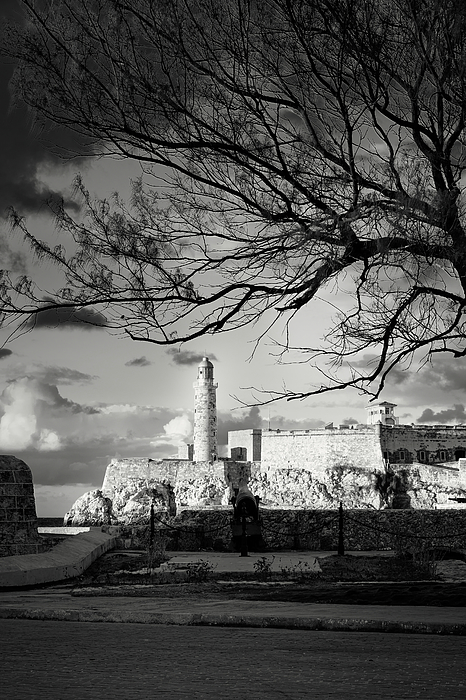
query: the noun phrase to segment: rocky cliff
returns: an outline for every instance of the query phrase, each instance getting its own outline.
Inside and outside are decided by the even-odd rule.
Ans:
[[[342,501],[345,508],[376,509],[387,507],[425,509],[452,508],[461,506],[450,498],[466,498],[466,490],[454,483],[451,473],[433,472],[422,465],[415,465],[409,470],[399,468],[400,478],[396,479],[397,467],[387,476],[367,469],[341,466],[314,473],[306,469],[277,469],[267,472],[260,470],[260,463],[221,462],[199,465],[185,461],[160,462],[121,460],[113,460],[107,469],[102,489],[89,492],[78,499],[64,518],[65,525],[129,525],[148,524],[151,502],[158,514],[174,515],[186,509],[203,510],[227,508],[235,487],[246,482],[253,494],[259,496],[263,507],[289,509],[335,509]]]

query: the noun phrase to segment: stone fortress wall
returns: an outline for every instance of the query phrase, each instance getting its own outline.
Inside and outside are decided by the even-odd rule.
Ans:
[[[384,464],[379,434],[379,426],[365,426],[359,429],[344,428],[338,429],[306,430],[293,431],[267,430],[262,432],[261,462],[263,470],[270,471],[286,468],[298,468],[322,474],[325,470],[339,466],[373,469],[384,469]]]
[[[234,490],[245,485],[260,499],[264,509],[333,509],[341,503],[348,509],[379,509],[384,502],[376,485],[376,478],[389,470],[400,475],[407,502],[415,509],[461,508],[466,506],[453,499],[466,499],[466,426],[400,426],[394,412],[395,405],[384,401],[369,408],[367,425],[333,427],[333,423],[320,430],[243,430],[230,432],[228,439],[229,458],[217,460],[215,390],[213,364],[204,357],[199,366],[195,388],[194,459],[133,459],[113,460],[108,467],[102,487],[81,497],[65,517],[65,524],[131,524],[146,519],[151,503],[160,511],[173,515],[187,509],[229,509]],[[191,446],[184,446],[183,456],[192,456]]]
[[[30,468],[22,461],[11,455],[0,455],[0,557],[13,555],[36,554],[47,549],[47,545],[38,534],[38,521],[36,511],[32,474]]]

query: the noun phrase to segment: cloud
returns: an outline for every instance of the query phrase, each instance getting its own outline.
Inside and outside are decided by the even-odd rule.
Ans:
[[[341,425],[353,425],[361,423],[358,420],[351,417],[347,418],[345,418],[342,422],[341,420]]]
[[[191,351],[176,350],[175,348],[171,348],[166,351],[167,355],[171,356],[173,364],[178,365],[190,366],[194,365],[198,365],[207,354],[201,354],[197,352]],[[211,353],[206,356],[212,361],[218,361],[217,357]]]
[[[319,419],[310,418],[296,419],[290,419],[290,418],[278,415],[271,416],[270,425],[272,429],[291,430],[311,430],[323,428],[325,426],[326,422]]]
[[[164,430],[167,435],[172,436],[181,436],[187,438],[192,434],[192,425],[190,420],[187,414],[180,415],[182,416],[177,416],[170,421],[164,426]]]
[[[183,415],[175,417],[164,426],[165,436],[170,438],[171,444],[179,445],[186,441],[188,438],[192,437],[193,429],[191,422],[187,414],[185,412]]]
[[[18,274],[26,274],[27,270],[26,257],[24,253],[20,251],[13,251],[1,233],[0,234],[0,258],[3,269]]]
[[[251,407],[248,412],[241,411],[243,412],[233,415],[222,412],[218,412],[217,429],[217,439],[219,445],[228,444],[228,432],[230,431],[246,429],[263,428],[263,419],[262,419],[259,407]]]
[[[77,213],[81,206],[63,189],[52,189],[46,182],[47,171],[65,174],[78,166],[83,166],[92,154],[92,148],[86,142],[85,138],[73,131],[47,124],[35,125],[25,105],[12,99],[11,88],[14,65],[4,63],[0,65],[0,151],[2,155],[0,162],[0,217],[5,217],[10,207],[14,207],[22,215],[33,213],[51,213],[46,202],[63,201],[67,209]],[[2,0],[2,14],[15,21],[21,21],[21,15],[18,11],[18,3]],[[73,155],[72,162],[66,159]]]
[[[64,329],[99,330],[107,326],[107,321],[104,315],[88,307],[79,309],[72,307],[51,309],[38,312],[32,316],[30,318],[24,326],[29,329],[44,328]],[[52,299],[47,299],[43,301],[54,303]]]
[[[427,364],[419,373],[422,381],[438,387],[445,391],[458,390],[466,390],[466,360],[463,358],[453,359],[450,357],[439,357],[431,363]]]
[[[9,451],[23,450],[30,446],[38,438],[37,431],[38,427],[35,412],[35,398],[24,381],[19,382],[14,386],[9,386],[2,395],[4,406],[4,412],[0,420],[0,450]]]
[[[5,358],[10,356],[13,354],[12,351],[6,348],[0,348],[0,360],[5,359]]]
[[[130,404],[96,404],[92,406],[83,405],[74,400],[72,394],[64,397],[56,385],[45,382],[42,378],[21,376],[9,381],[0,396],[0,451],[12,454],[25,461],[32,469],[34,482],[43,486],[54,485],[92,484],[94,488],[101,487],[106,468],[113,458],[150,458],[155,459],[175,457],[178,451],[178,445],[191,434],[191,413],[182,410],[153,406],[141,406]],[[54,372],[59,376],[64,374],[68,380],[70,372],[65,368],[65,372]],[[82,493],[89,489],[83,488]]]
[[[466,396],[466,358],[460,358],[454,359],[449,356],[435,356],[431,362],[412,369],[408,369],[403,372],[404,378],[400,384],[398,374],[388,377],[383,394],[383,398],[405,407],[409,413],[414,415],[423,407],[439,406],[465,402]]]
[[[435,412],[430,408],[425,409],[422,414],[417,420],[418,423],[429,423],[442,424],[454,422],[457,423],[466,423],[466,415],[465,406],[461,404],[455,404],[452,408],[441,410],[442,411]]]
[[[93,382],[98,377],[95,375],[90,375],[68,367],[52,366],[46,366],[36,365],[29,369],[27,374],[46,383],[51,384],[70,385],[75,384],[88,384]]]
[[[32,363],[18,363],[2,367],[1,372],[9,381],[13,381],[19,378],[27,378],[31,380],[37,380],[42,383],[56,385],[91,384],[98,377],[95,375],[90,375],[68,367],[50,366]]]
[[[143,356],[139,358],[136,358],[125,363],[125,366],[131,366],[144,367],[152,365],[152,362],[148,360],[145,356]]]
[[[380,359],[380,355],[370,354],[365,354],[360,360],[356,360],[346,363],[347,365],[359,370],[361,370],[365,373],[369,373],[375,369]],[[402,384],[410,379],[411,371],[395,366],[390,373],[390,382],[396,385]]]
[[[45,423],[63,415],[74,416],[81,413],[88,415],[92,415],[100,412],[96,408],[79,404],[62,396],[55,385],[48,384],[35,378],[23,377],[8,382],[0,397],[1,414],[0,423],[0,449],[11,451],[23,450],[32,447],[40,451],[55,451],[61,449],[62,443],[58,433]]]
[[[59,450],[62,448],[60,437],[56,433],[50,430],[44,429],[39,433],[39,439],[37,445],[37,449],[40,451],[45,451],[47,452]]]

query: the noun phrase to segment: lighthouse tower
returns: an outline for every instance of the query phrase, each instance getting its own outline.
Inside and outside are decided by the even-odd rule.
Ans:
[[[213,368],[213,364],[209,361],[207,357],[204,357],[198,367],[198,372],[197,381],[193,383],[194,389],[194,449],[193,460],[196,462],[207,462],[214,461],[217,457],[217,422],[216,399],[216,389],[218,385],[214,383]]]

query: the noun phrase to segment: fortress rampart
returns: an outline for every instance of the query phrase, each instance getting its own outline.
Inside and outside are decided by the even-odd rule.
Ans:
[[[287,468],[297,468],[309,471],[317,475],[337,466],[354,467],[375,470],[384,468],[384,464],[380,438],[380,426],[375,425],[356,429],[349,428],[335,429],[288,431],[266,430],[262,432],[261,464],[264,471],[270,471]]]
[[[317,509],[336,508],[341,501],[346,508],[375,509],[396,503],[393,490],[397,485],[398,507],[437,509],[465,507],[461,502],[466,496],[466,426],[426,426],[400,425],[394,412],[395,404],[385,402],[369,407],[368,424],[334,427],[332,423],[322,429],[296,430],[263,430],[255,428],[230,432],[228,438],[229,458],[217,459],[215,394],[217,386],[214,382],[212,363],[204,357],[198,368],[198,378],[195,383],[194,440],[194,459],[113,459],[107,468],[102,488],[88,493],[79,499],[65,518],[67,524],[97,524],[103,519],[110,523],[135,523],[146,518],[151,505],[172,515],[187,509],[205,510],[230,507],[233,491],[246,483],[267,509]],[[393,491],[383,494],[383,479],[377,478],[389,468],[400,475],[398,481],[389,475],[386,482]]]

